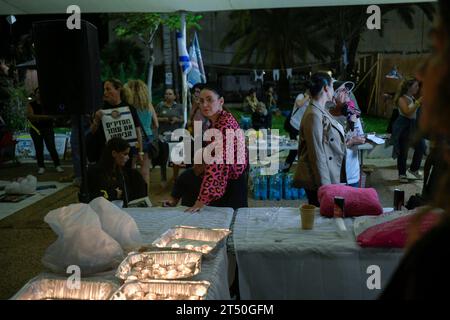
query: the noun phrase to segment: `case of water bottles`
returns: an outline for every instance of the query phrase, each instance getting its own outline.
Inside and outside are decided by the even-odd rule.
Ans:
[[[263,175],[258,172],[254,172],[252,176],[253,186],[253,198],[256,200],[290,200],[305,199],[305,191],[301,188],[297,188],[293,187],[293,175],[291,174],[278,173],[273,175]]]

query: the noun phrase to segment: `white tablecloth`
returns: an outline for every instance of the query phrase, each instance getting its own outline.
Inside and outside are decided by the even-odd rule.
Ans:
[[[131,208],[123,209],[127,212],[134,218],[141,233],[145,244],[150,244],[167,230],[175,226],[179,225],[212,228],[230,228],[234,210],[231,208],[219,208],[207,207],[197,214],[184,213],[185,207],[177,207],[175,208]],[[208,300],[231,300],[229,292],[228,271],[228,259],[227,255],[226,242],[222,241],[211,253],[202,257],[201,273],[187,280],[200,281],[206,280],[210,282],[210,286],[206,298]],[[120,283],[118,279],[114,277],[115,270],[113,270],[91,276]]]
[[[334,219],[325,218],[316,213],[314,230],[301,230],[300,225],[300,216],[298,208],[244,208],[238,210],[234,227],[234,244],[239,272],[239,286],[242,299],[374,299],[379,295],[397,266],[403,254],[403,249],[362,248],[356,243],[352,228],[353,218],[345,219],[347,230],[345,234],[338,235]],[[371,274],[366,273],[369,265],[378,265],[381,270],[381,290],[368,290],[367,280]]]
[[[185,207],[179,207],[177,208],[133,208],[125,209],[135,220],[142,235],[144,242],[150,244],[155,240],[163,233],[172,227],[179,225],[212,228],[230,228],[233,215],[233,208],[219,208],[207,207],[197,214],[184,213]],[[206,299],[211,300],[230,300],[228,280],[228,262],[226,246],[226,242],[222,241],[219,247],[208,255],[203,257],[202,261],[201,272],[190,280],[196,281],[205,280],[211,283]]]

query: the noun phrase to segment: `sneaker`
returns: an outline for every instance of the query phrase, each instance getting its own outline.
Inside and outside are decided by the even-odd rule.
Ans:
[[[407,174],[409,174],[415,178],[411,178],[413,179],[422,180],[423,178],[422,174],[420,174],[419,170],[415,171],[410,171],[412,170],[408,169]]]
[[[38,174],[41,175],[45,173],[45,168],[41,167],[38,169]]]
[[[57,172],[60,173],[64,172],[64,170],[61,166],[57,166],[56,169]]]
[[[399,182],[402,183],[408,183],[409,181],[406,175],[399,175]]]

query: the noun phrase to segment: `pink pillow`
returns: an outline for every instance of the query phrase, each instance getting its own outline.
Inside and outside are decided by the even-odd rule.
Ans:
[[[318,191],[318,197],[320,204],[320,214],[327,217],[333,217],[334,201],[334,197],[337,196],[343,197],[345,200],[344,208],[345,216],[348,217],[368,215],[379,215],[383,213],[383,210],[377,194],[376,190],[372,188],[356,188],[343,185],[333,184],[321,186]]]
[[[357,236],[357,241],[360,246],[365,247],[390,247],[401,248],[405,247],[407,236],[407,229],[414,214],[409,214],[409,215],[386,222],[378,224],[368,228]],[[433,227],[439,219],[440,215],[436,213],[428,213],[422,220],[419,229],[421,234],[423,234]]]

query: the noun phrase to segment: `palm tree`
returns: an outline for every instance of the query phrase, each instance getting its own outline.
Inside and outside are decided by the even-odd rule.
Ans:
[[[343,6],[333,8],[325,18],[327,29],[327,34],[334,39],[334,48],[333,61],[339,61],[342,55],[342,51],[343,43],[346,43],[348,50],[348,55],[349,65],[344,69],[340,62],[336,62],[336,69],[338,73],[345,77],[346,73],[354,69],[356,55],[361,37],[366,29],[366,23],[368,16],[366,12],[366,6]],[[403,23],[410,29],[414,28],[414,19],[415,10],[418,9],[422,11],[428,20],[432,21],[435,10],[434,5],[427,3],[421,3],[419,4],[406,4],[386,5],[380,6],[382,17],[390,12],[395,11]],[[383,27],[379,31],[381,36],[383,36]]]
[[[233,25],[222,40],[221,45],[223,49],[229,45],[238,44],[231,62],[233,65],[253,62],[257,67],[273,69],[285,69],[291,67],[300,62],[306,62],[309,53],[316,58],[323,61],[332,53],[323,42],[325,29],[323,25],[317,23],[317,17],[324,13],[324,9],[309,8],[308,13],[303,9],[272,9],[245,11],[234,11],[229,15]],[[287,102],[289,95],[286,77],[281,76],[279,87],[280,100]]]

